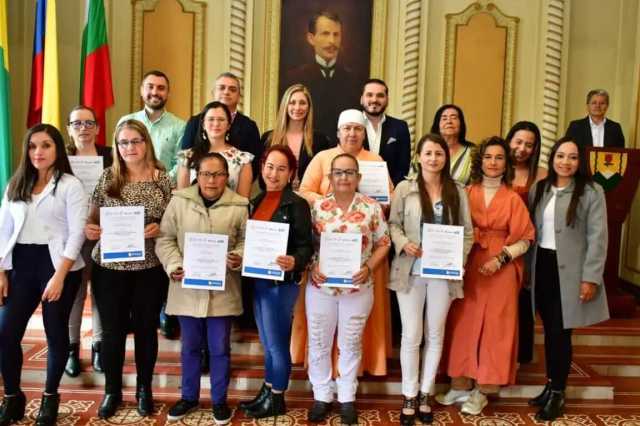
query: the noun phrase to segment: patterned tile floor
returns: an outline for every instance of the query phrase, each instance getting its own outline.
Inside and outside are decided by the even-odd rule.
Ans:
[[[171,405],[179,396],[177,390],[169,391],[165,389],[156,391],[156,412],[152,417],[141,418],[136,412],[132,389],[125,393],[125,405],[118,410],[117,415],[107,420],[102,420],[96,417],[96,412],[101,396],[98,390],[78,387],[69,387],[62,390],[63,396],[58,424],[67,426],[86,425],[156,425],[201,426],[214,424],[209,404],[204,403],[202,408],[177,422],[167,422],[166,413]],[[568,400],[566,414],[551,424],[555,426],[640,426],[640,385],[622,400],[600,401]],[[448,407],[434,406],[435,414],[434,425],[502,426],[531,425],[545,424],[536,421],[534,417],[535,409],[528,407],[525,400],[509,399],[499,399],[491,402],[479,417],[460,414],[457,407]],[[359,411],[359,425],[381,425],[398,424],[400,398],[388,396],[364,396],[358,398],[357,404]],[[307,411],[312,402],[311,396],[305,393],[297,394],[287,395],[288,412],[283,416],[258,420],[247,418],[240,412],[235,413],[232,424],[245,426],[264,425],[294,426],[308,424],[306,420]],[[18,425],[32,425],[38,410],[40,393],[36,387],[25,388],[28,397],[27,416]],[[250,396],[248,392],[235,391],[229,393],[229,402],[232,407],[240,400]],[[340,425],[339,413],[335,412],[323,425]],[[635,379],[635,383],[631,382],[626,383],[625,387],[629,388],[640,384],[640,379]]]

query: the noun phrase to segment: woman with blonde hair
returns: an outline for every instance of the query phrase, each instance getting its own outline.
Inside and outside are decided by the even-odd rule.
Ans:
[[[129,325],[133,326],[137,375],[136,395],[138,412],[142,417],[154,413],[151,384],[158,348],[157,330],[161,306],[166,297],[168,286],[168,279],[155,252],[155,238],[160,235],[160,222],[171,196],[171,181],[162,164],[156,159],[151,138],[144,124],[136,120],[126,120],[119,124],[114,132],[113,151],[113,165],[104,171],[91,198],[89,218],[84,231],[88,240],[99,240],[101,235],[99,208],[107,207],[144,206],[145,260],[102,263],[101,258],[100,244],[96,244],[92,253],[93,265],[92,286],[103,327],[103,344],[102,353],[105,376],[105,395],[98,411],[99,417],[105,419],[114,415],[122,400],[122,373],[125,354],[125,343]]]
[[[313,125],[313,105],[309,90],[303,84],[293,84],[283,94],[276,119],[276,125],[274,129],[266,132],[262,135],[261,141],[266,148],[275,145],[287,145],[295,155],[298,165],[298,171],[292,183],[293,190],[297,190],[306,169],[313,156],[319,152],[332,147],[328,138],[323,134],[314,130]]]

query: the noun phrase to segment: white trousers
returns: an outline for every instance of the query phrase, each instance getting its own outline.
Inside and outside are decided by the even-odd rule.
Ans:
[[[355,293],[332,296],[308,283],[306,287],[306,309],[308,333],[308,369],[309,379],[312,385],[315,400],[326,402],[333,402],[334,387],[332,376],[332,348],[337,327],[338,367],[339,376],[335,381],[338,397],[338,402],[354,402],[358,384],[357,375],[362,356],[362,335],[373,304],[374,297],[372,286]]]
[[[402,324],[402,331],[400,357],[402,376],[402,392],[405,397],[412,398],[418,394],[420,368],[419,351],[424,334],[425,338],[420,388],[420,392],[433,394],[436,375],[442,352],[446,320],[451,301],[448,282],[444,280],[422,278],[418,276],[409,276],[411,289],[408,293],[396,292],[397,296]],[[424,309],[424,322],[421,316]]]

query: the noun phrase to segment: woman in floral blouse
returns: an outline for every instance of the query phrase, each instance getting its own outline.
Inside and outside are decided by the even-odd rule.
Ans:
[[[187,188],[196,178],[195,166],[201,157],[210,152],[217,152],[224,156],[229,168],[228,186],[239,195],[249,198],[253,176],[251,165],[254,157],[251,153],[238,150],[228,141],[232,118],[231,113],[226,105],[215,100],[206,105],[201,113],[202,121],[200,125],[200,136],[191,149],[184,150],[178,153],[178,161],[177,184],[178,189]]]
[[[331,163],[329,178],[334,191],[332,195],[316,200],[312,209],[314,236],[318,243],[322,232],[362,233],[362,265],[359,271],[353,275],[353,282],[357,287],[348,289],[323,286],[327,277],[320,272],[317,255],[312,268],[311,281],[306,288],[306,308],[308,328],[308,350],[309,364],[308,371],[314,394],[314,404],[309,414],[309,422],[322,422],[329,412],[333,398],[332,373],[332,345],[337,327],[338,361],[339,376],[336,383],[342,423],[349,424],[357,423],[357,414],[354,403],[357,386],[357,374],[362,355],[362,334],[373,303],[373,288],[371,273],[379,263],[385,261],[390,247],[390,237],[381,207],[376,201],[356,192],[360,179],[358,163],[354,156],[344,153],[335,157]]]

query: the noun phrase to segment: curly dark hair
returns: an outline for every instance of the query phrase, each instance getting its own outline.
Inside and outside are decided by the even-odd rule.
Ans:
[[[472,184],[481,183],[483,178],[482,164],[484,156],[488,147],[493,146],[499,146],[503,149],[505,157],[505,171],[503,175],[502,180],[507,186],[511,186],[514,174],[513,166],[509,148],[505,140],[498,136],[493,136],[483,140],[481,144],[478,146],[473,155],[470,176]]]

